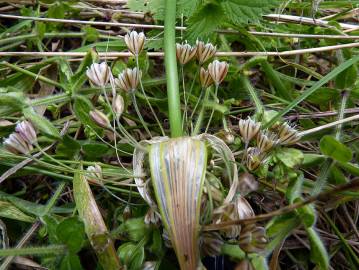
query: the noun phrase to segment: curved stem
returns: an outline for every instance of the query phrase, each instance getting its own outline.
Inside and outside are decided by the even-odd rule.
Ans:
[[[165,65],[167,77],[167,90],[168,98],[169,118],[171,133],[171,137],[179,137],[183,134],[182,130],[181,121],[182,120],[180,106],[180,100],[178,80],[177,66],[176,57],[175,38],[176,12],[176,0],[165,0],[165,10],[164,33],[164,41],[165,61]]]
[[[151,132],[149,131],[148,127],[141,114],[138,107],[135,95],[135,94],[132,90],[131,95],[133,104],[136,112],[141,122],[149,136],[152,138]]]
[[[161,131],[163,137],[164,135],[165,137],[165,133],[163,128],[149,100],[145,92],[142,81],[142,79],[140,76],[140,87],[143,95],[151,111],[151,112],[155,118],[156,121]],[[137,55],[135,56],[137,69],[140,70],[138,57]]]
[[[206,134],[211,123],[214,113],[215,109],[213,107],[211,113],[211,114],[206,127],[205,132]],[[216,83],[215,90],[215,94],[214,96],[216,100],[215,101],[215,102],[219,102],[217,100],[218,89],[219,85],[217,84]]]

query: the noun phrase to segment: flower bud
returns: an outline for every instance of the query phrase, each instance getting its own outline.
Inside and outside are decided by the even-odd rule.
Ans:
[[[135,91],[140,81],[141,75],[142,77],[142,73],[139,69],[135,68],[131,69],[127,68],[120,74],[119,74],[118,78],[115,79],[115,82],[118,87],[126,91]]]
[[[126,205],[123,211],[123,218],[125,221],[131,218],[132,217],[132,213],[131,209],[129,205]]]
[[[201,86],[205,89],[212,85],[213,84],[213,80],[210,74],[209,75],[209,71],[204,69],[205,68],[201,67],[200,72],[200,78]]]
[[[280,126],[278,134],[279,139],[279,143],[283,145],[291,145],[297,143],[301,138],[300,134],[299,133],[295,128],[291,126],[287,123],[284,123]]]
[[[33,149],[32,145],[28,143],[21,137],[19,133],[12,133],[8,138],[4,140],[4,145],[7,150],[15,154],[21,153],[22,154],[27,154]]]
[[[133,31],[131,31],[131,32],[125,35],[125,42],[129,50],[133,55],[137,56],[142,52],[146,38],[143,32],[137,33],[139,32]]]
[[[215,84],[218,85],[223,81],[227,74],[229,66],[227,62],[223,61],[223,62],[216,60],[214,61],[208,65],[208,70]]]
[[[92,64],[88,70],[87,68],[86,74],[89,80],[96,86],[100,87],[104,87],[108,82],[110,77],[111,71],[109,67],[106,62],[102,62],[101,64],[95,63]]]
[[[265,229],[262,227],[257,226],[254,224],[250,224],[244,226],[241,231],[239,241],[240,248],[244,250],[245,252],[250,253],[258,253],[264,251],[268,242],[266,235]]]
[[[183,65],[187,63],[193,58],[196,53],[196,47],[192,47],[192,46],[186,43],[185,44],[181,44],[177,43],[176,46],[176,56],[179,62]]]
[[[247,172],[240,174],[239,179],[238,188],[241,195],[244,196],[253,191],[257,190],[258,188],[258,183],[253,175]]]
[[[109,128],[110,126],[110,122],[107,116],[102,112],[98,110],[92,110],[94,111],[90,111],[89,115],[90,117],[96,124],[97,125],[103,128]]]
[[[150,208],[147,212],[144,218],[144,220],[145,224],[150,225],[148,224],[159,225],[161,221],[160,218],[160,217],[157,212],[156,212],[152,209]]]
[[[157,263],[154,261],[145,261],[142,267],[142,270],[155,270],[156,268]]]
[[[214,56],[216,52],[216,47],[214,46],[210,43],[205,44],[204,42],[198,40],[196,41],[197,53],[197,59],[199,60],[199,64],[201,65]]]
[[[241,119],[239,122],[239,130],[242,137],[246,145],[257,135],[260,129],[261,124],[260,122],[256,122],[249,117],[245,120]]]
[[[102,170],[101,166],[96,163],[92,166],[87,167],[86,171],[87,171],[86,177],[88,181],[93,183],[96,184],[100,184],[100,182],[102,179]]]
[[[119,117],[122,115],[122,114],[124,110],[124,100],[122,96],[118,94],[114,99],[112,106],[113,110],[118,118]]]
[[[275,134],[268,131],[264,131],[266,132],[259,132],[257,138],[257,146],[262,152],[266,152],[270,150],[272,148],[277,145],[278,141],[278,140]]]
[[[258,148],[254,148],[250,147],[251,148],[248,148],[245,154],[245,158],[247,167],[250,171],[253,171],[257,169],[260,165],[264,159],[265,156],[264,155]]]
[[[36,143],[37,139],[36,131],[35,130],[32,124],[28,121],[23,121],[19,123],[16,126],[15,130],[27,143],[32,144]]]
[[[224,242],[221,236],[218,232],[205,232],[201,234],[200,238],[200,242],[201,250],[204,256],[209,256],[213,257],[217,256],[221,253],[221,249]]]

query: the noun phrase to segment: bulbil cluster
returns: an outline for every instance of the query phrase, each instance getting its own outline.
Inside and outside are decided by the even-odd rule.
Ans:
[[[261,123],[254,120],[249,117],[246,119],[241,119],[239,122],[239,132],[245,144],[244,158],[247,168],[251,171],[255,170],[264,162],[270,151],[278,145],[283,145],[285,146],[294,144],[298,142],[301,137],[299,133],[296,129],[285,122],[278,127],[276,132],[268,130],[261,130]],[[248,147],[252,140],[256,140],[256,147]]]

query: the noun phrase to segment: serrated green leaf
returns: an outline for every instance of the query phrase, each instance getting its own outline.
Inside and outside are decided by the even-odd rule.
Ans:
[[[239,25],[244,23],[246,24],[250,21],[258,21],[265,12],[266,12],[278,2],[275,0],[249,0],[251,1],[245,0],[225,0],[220,2],[227,17],[235,24]]]
[[[225,18],[225,14],[223,8],[219,4],[213,3],[209,3],[204,5],[189,18],[188,23],[189,25],[186,33],[186,37],[190,42],[194,42],[196,39],[200,39],[205,40],[212,34],[214,30],[218,29],[220,25],[224,22]]]
[[[342,162],[349,162],[352,158],[352,150],[337,140],[332,136],[328,135],[325,135],[320,141],[320,148],[321,152],[327,156],[332,158],[335,160]]]

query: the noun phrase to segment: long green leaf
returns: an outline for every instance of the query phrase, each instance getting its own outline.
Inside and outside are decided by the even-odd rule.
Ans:
[[[153,144],[149,146],[149,159],[153,186],[163,222],[169,234],[177,255],[181,269],[192,270],[197,268],[199,260],[198,239],[200,212],[200,204],[207,161],[207,152],[205,143],[199,140],[191,138],[177,138],[165,142]]]
[[[308,89],[294,100],[284,109],[271,119],[265,126],[265,128],[271,126],[278,120],[301,102],[311,95],[317,90],[325,84],[336,77],[339,74],[354,64],[359,61],[359,55],[356,56],[338,66],[320,80],[316,82],[313,86]]]

